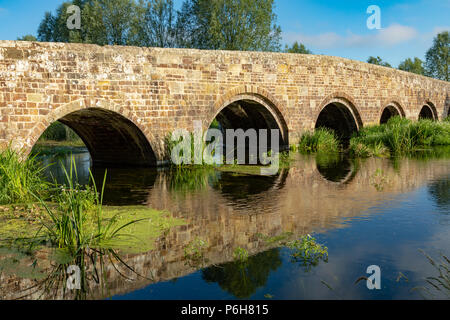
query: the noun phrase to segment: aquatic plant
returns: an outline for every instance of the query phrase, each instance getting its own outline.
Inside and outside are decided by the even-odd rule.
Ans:
[[[206,263],[207,261],[204,256],[206,250],[208,246],[208,244],[205,240],[198,238],[196,238],[190,242],[189,243],[184,249],[184,255],[186,262],[187,260],[186,264],[192,267],[197,267],[202,265]]]
[[[302,266],[306,272],[310,271],[312,267],[317,266],[320,261],[328,262],[328,248],[320,244],[318,244],[315,238],[308,234],[308,235],[303,236],[298,240],[293,241],[287,244],[287,247],[294,251],[291,253],[292,261],[295,262],[299,262]]]
[[[23,153],[14,151],[10,146],[4,150],[0,152],[0,204],[27,203],[31,202],[35,200],[32,194],[36,194],[42,197],[46,195],[49,186],[42,175],[45,168],[41,167],[35,157],[31,157],[26,159]]]
[[[333,130],[326,128],[319,128],[312,132],[307,132],[303,134],[300,140],[298,148],[300,152],[306,153],[327,152],[335,152],[339,150],[339,141],[336,135]]]
[[[239,247],[235,249],[233,253],[233,257],[236,262],[244,263],[248,261],[249,257],[249,254],[247,250],[243,248]]]

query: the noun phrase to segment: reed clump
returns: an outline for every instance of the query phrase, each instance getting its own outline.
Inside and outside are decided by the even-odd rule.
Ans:
[[[335,132],[327,128],[320,128],[312,132],[307,132],[304,134],[302,136],[299,143],[299,151],[303,153],[329,152],[335,152],[339,151],[340,144]]]
[[[20,204],[32,202],[35,200],[31,193],[37,194],[42,197],[47,193],[49,185],[46,181],[43,175],[44,168],[42,168],[37,160],[33,157],[26,159],[22,153],[15,151],[10,147],[2,151],[0,149],[0,205],[11,204]]]
[[[361,130],[352,137],[350,143],[350,153],[355,156],[360,157],[367,157],[384,155],[388,154],[392,156],[399,155],[403,155],[421,149],[436,146],[445,146],[450,145],[450,122],[437,122],[426,119],[414,122],[410,120],[398,117],[394,117],[389,120],[387,124],[367,127]]]

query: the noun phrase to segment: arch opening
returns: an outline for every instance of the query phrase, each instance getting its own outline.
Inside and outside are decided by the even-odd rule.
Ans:
[[[75,132],[81,139],[89,151],[92,161],[93,167],[99,167],[156,166],[156,156],[146,137],[134,123],[118,113],[106,109],[98,108],[86,108],[68,114],[58,120],[58,122],[63,124]]]
[[[384,109],[380,119],[380,124],[386,124],[392,117],[401,116],[402,116],[398,109],[395,107],[391,105],[384,108]]]
[[[222,133],[223,139],[223,154],[227,156],[227,145],[234,145],[234,159],[238,158],[237,148],[239,141],[238,137],[234,137],[234,141],[227,141],[227,130],[237,130],[242,129],[245,133],[249,133],[251,129],[256,131],[256,139],[252,139],[250,135],[246,135],[245,142],[245,164],[252,163],[252,159],[259,159],[260,152],[265,152],[272,149],[272,134],[271,130],[278,130],[278,135],[279,149],[284,150],[288,147],[287,134],[287,127],[283,119],[281,119],[267,106],[260,102],[249,99],[242,99],[233,102],[227,105],[219,112],[211,123],[210,128],[219,129]],[[264,137],[261,133],[262,128],[267,130],[266,140],[267,150],[260,150],[261,141]]]
[[[333,102],[325,106],[320,113],[317,119],[315,129],[324,128],[333,130],[343,145],[347,145],[353,133],[359,130],[360,125],[354,114],[352,112],[349,107],[348,107],[342,103],[337,102]]]
[[[424,105],[421,110],[419,116],[419,120],[428,119],[433,120],[437,119],[436,118],[432,109],[429,105]]]

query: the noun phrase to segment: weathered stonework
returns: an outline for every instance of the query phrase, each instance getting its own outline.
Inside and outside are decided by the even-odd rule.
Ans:
[[[428,104],[439,120],[448,115],[450,106],[450,83],[436,80],[393,69],[335,57],[277,53],[214,51],[125,47],[76,44],[11,41],[0,41],[0,148],[10,143],[18,149],[24,148],[27,153],[50,123],[82,109],[100,108],[114,112],[131,122],[139,129],[154,151],[156,160],[163,160],[164,140],[168,133],[178,128],[193,130],[193,120],[200,120],[206,130],[218,112],[229,104],[240,99],[252,100],[265,106],[279,125],[286,142],[295,143],[302,132],[313,128],[322,109],[332,101],[346,105],[356,119],[358,127],[379,122],[384,108],[391,104],[406,118],[417,119],[423,105]],[[137,145],[142,147],[141,137],[132,136]],[[98,130],[92,134],[98,136]]]

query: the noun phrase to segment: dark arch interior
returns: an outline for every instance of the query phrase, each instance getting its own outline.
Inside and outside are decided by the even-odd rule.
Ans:
[[[226,141],[226,129],[242,129],[246,131],[250,129],[255,129],[257,133],[259,129],[267,129],[267,145],[270,151],[271,145],[271,134],[270,130],[275,129],[279,129],[279,142],[280,150],[285,149],[288,144],[283,138],[283,128],[280,128],[275,118],[272,114],[266,107],[259,103],[251,100],[241,100],[232,103],[223,109],[216,117],[219,127],[223,134],[225,147],[229,143],[234,143],[231,141]],[[249,139],[246,139],[246,156],[248,161],[249,151]],[[259,147],[259,134],[256,135],[258,136],[258,149]],[[238,139],[235,139],[235,146]],[[226,154],[226,150],[224,150],[224,155]]]
[[[380,124],[386,124],[390,118],[397,116],[401,116],[401,115],[398,110],[394,107],[393,106],[389,106],[384,109],[380,120]]]
[[[331,103],[326,106],[321,112],[316,123],[316,129],[321,128],[327,128],[333,130],[341,141],[343,144],[348,143],[353,133],[358,130],[358,126],[356,120],[353,116],[349,109],[345,105],[338,103]]]
[[[434,117],[432,109],[427,105],[424,105],[419,115],[419,119],[429,119],[434,120]]]
[[[92,160],[94,166],[156,166],[156,157],[149,143],[146,138],[137,126],[129,120],[117,113],[108,110],[97,108],[87,108],[69,114],[58,120],[60,122],[72,129],[84,142],[90,153]]]

